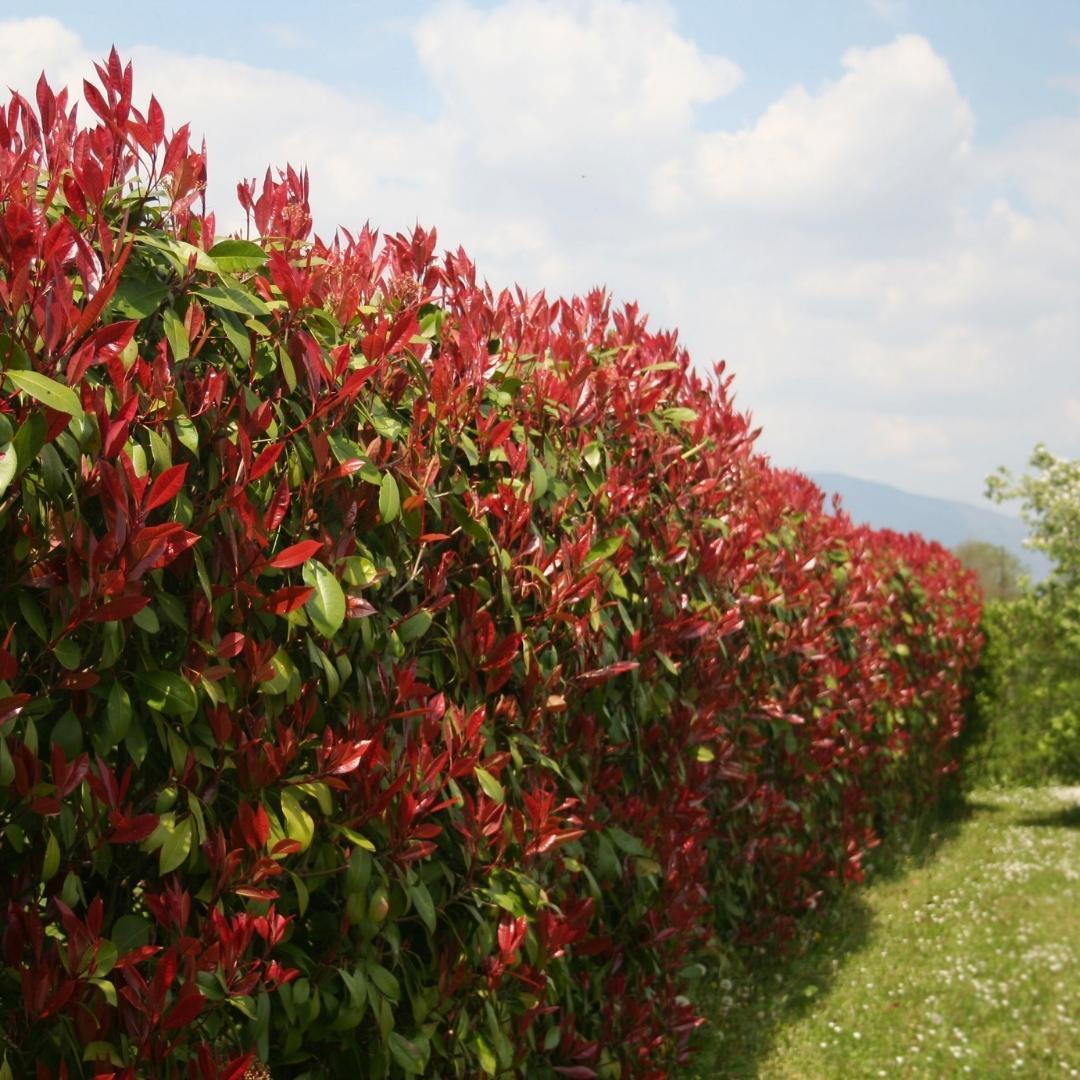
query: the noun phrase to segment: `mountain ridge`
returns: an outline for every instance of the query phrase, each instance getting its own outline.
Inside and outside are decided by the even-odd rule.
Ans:
[[[806,474],[829,496],[839,494],[843,508],[854,521],[901,532],[915,532],[953,548],[966,540],[981,540],[1001,546],[1016,556],[1035,581],[1044,578],[1050,569],[1049,561],[1041,554],[1025,547],[1023,541],[1028,535],[1028,528],[1023,521],[995,510],[958,501],[913,493],[891,485],[834,472],[811,471]]]

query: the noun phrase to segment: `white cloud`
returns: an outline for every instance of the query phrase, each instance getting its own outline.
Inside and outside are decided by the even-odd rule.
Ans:
[[[574,153],[593,144],[608,145],[613,138],[644,143],[673,140],[690,131],[694,108],[730,93],[742,80],[742,71],[728,59],[706,55],[674,30],[671,9],[659,4],[596,0],[587,3],[565,0],[511,0],[491,10],[478,10],[460,0],[441,4],[418,22],[413,33],[419,59],[445,105],[444,119],[473,144],[476,155],[486,161],[538,160],[551,153]]]
[[[492,282],[567,292],[606,282],[621,299],[639,299],[658,325],[675,325],[701,365],[726,356],[737,374],[738,403],[766,425],[762,446],[787,464],[867,475],[928,493],[979,499],[983,476],[1001,462],[1022,468],[1034,443],[1043,439],[1061,454],[1080,457],[1080,303],[1080,119],[1048,119],[995,146],[978,144],[973,112],[944,59],[925,38],[904,34],[880,49],[851,48],[839,59],[836,77],[820,87],[791,87],[741,131],[708,128],[701,107],[737,90],[742,75],[732,60],[707,52],[680,33],[672,10],[663,4],[586,0],[513,0],[482,10],[458,1],[430,8],[413,26],[417,60],[440,106],[433,119],[404,114],[383,100],[361,100],[313,79],[123,40],[117,44],[135,60],[137,97],[156,91],[172,125],[187,121],[208,139],[212,204],[227,223],[237,223],[234,182],[287,160],[311,167],[313,204],[319,229],[372,222],[394,231],[420,222],[438,225],[445,244],[464,244]],[[76,89],[93,68],[79,39],[53,19],[0,23],[1,80],[31,92],[40,68]]]
[[[908,0],[867,0],[867,4],[873,13],[882,19],[891,22],[899,21],[908,14]]]
[[[662,209],[682,211],[705,204],[780,217],[815,231],[846,231],[855,223],[891,230],[938,226],[949,195],[964,181],[974,127],[972,111],[959,93],[946,64],[923,38],[906,34],[882,49],[850,49],[841,60],[847,74],[815,94],[798,85],[769,107],[753,127],[739,132],[718,131],[698,135],[685,156],[667,162],[659,174]]]

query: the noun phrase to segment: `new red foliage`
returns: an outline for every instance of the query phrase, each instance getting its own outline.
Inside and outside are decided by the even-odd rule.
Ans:
[[[237,189],[260,240],[215,239],[215,218],[202,207],[206,160],[183,128],[168,137],[159,106],[134,107],[131,71],[113,53],[84,91],[96,122],[81,128],[66,94],[39,82],[36,109],[17,92],[0,112],[0,530],[4,550],[0,703],[0,1018],[8,1070],[53,1075],[240,1077],[257,1057],[287,1076],[391,1075],[661,1076],[687,1053],[697,1024],[690,963],[710,940],[759,942],[785,936],[800,913],[859,874],[865,854],[897,820],[933,801],[954,760],[965,680],[979,650],[977,593],[971,578],[935,543],[856,527],[808,481],[755,455],[749,420],[732,409],[724,367],[703,378],[672,334],[651,332],[633,304],[616,311],[603,293],[561,301],[484,287],[461,250],[436,260],[434,232],[312,238],[307,176],[291,169]]]

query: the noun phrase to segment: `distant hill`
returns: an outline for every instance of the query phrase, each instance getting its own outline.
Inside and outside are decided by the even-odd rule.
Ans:
[[[902,532],[916,532],[952,548],[966,540],[982,540],[1005,548],[1017,556],[1035,580],[1045,577],[1049,570],[1049,562],[1041,553],[1033,552],[1022,546],[1028,530],[1022,521],[993,510],[960,502],[909,493],[889,485],[840,474],[820,472],[808,474],[828,494],[839,493],[843,506],[853,520],[879,528],[887,528]]]

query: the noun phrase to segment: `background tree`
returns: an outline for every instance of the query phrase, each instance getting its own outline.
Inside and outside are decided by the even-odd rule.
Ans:
[[[1029,546],[1046,554],[1053,564],[1047,580],[1034,585],[1025,582],[1018,599],[999,598],[987,606],[983,623],[987,641],[978,706],[986,732],[973,772],[985,779],[1041,782],[1051,779],[1080,780],[1080,461],[1055,457],[1041,443],[1032,454],[1030,472],[1016,479],[1004,468],[988,479],[988,496],[998,503],[1020,498],[1022,515],[1031,530]]]
[[[987,479],[987,496],[998,503],[1021,499],[1021,514],[1031,531],[1029,544],[1033,549],[1042,551],[1051,559],[1053,566],[1051,577],[1059,584],[1075,590],[1080,588],[1080,461],[1059,458],[1049,452],[1044,444],[1038,444],[1030,460],[1032,473],[1016,478],[1004,467]]]
[[[954,549],[954,553],[965,567],[975,573],[986,600],[1016,600],[1022,595],[1021,580],[1024,574],[1024,569],[1019,559],[1004,547],[984,541],[971,539],[964,541]]]

